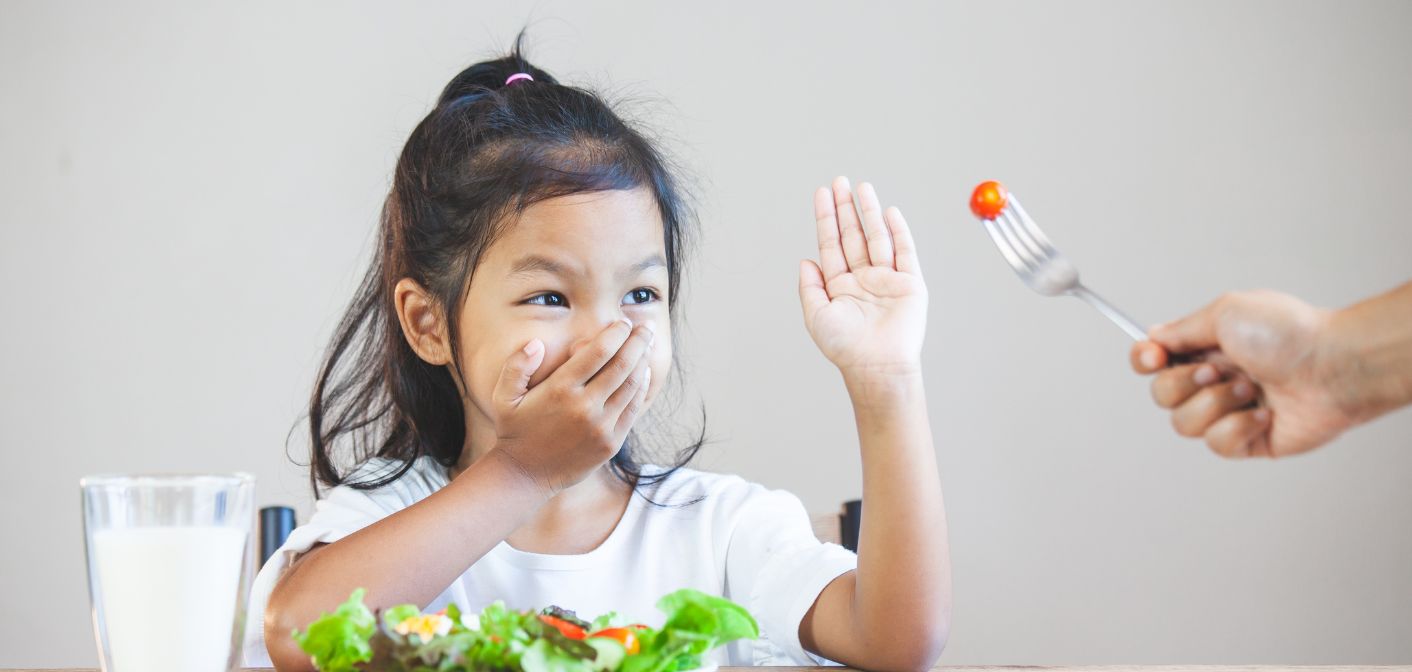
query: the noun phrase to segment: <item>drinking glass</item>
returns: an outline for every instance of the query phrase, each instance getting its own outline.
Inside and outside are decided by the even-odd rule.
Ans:
[[[254,537],[254,477],[247,474],[222,475],[123,475],[86,477],[80,481],[89,584],[95,635],[103,672],[231,672],[239,665],[250,581],[256,568]]]

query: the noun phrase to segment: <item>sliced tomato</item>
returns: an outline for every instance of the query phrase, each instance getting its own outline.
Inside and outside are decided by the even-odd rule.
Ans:
[[[538,618],[544,623],[556,629],[569,639],[580,640],[585,639],[586,633],[584,629],[579,626],[572,623],[556,617],[548,615],[539,615]]]
[[[590,637],[600,637],[613,639],[621,643],[629,655],[635,654],[640,651],[640,644],[637,634],[637,629],[633,627],[622,627],[618,628],[607,628],[591,634]]]

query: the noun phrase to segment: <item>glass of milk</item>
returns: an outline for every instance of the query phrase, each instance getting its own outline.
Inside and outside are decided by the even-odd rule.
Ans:
[[[247,474],[225,475],[131,475],[86,477],[81,480],[83,513],[92,614],[103,672],[229,672],[238,668],[250,580],[257,569],[253,529],[255,519],[254,478]]]

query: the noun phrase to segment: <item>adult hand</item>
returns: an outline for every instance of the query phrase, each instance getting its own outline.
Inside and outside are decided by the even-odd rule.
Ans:
[[[1274,292],[1259,291],[1227,294],[1194,314],[1149,330],[1151,340],[1134,345],[1131,355],[1133,368],[1140,373],[1156,374],[1151,383],[1153,398],[1160,407],[1170,410],[1173,427],[1183,436],[1204,437],[1211,450],[1226,457],[1283,456],[1307,451],[1324,444],[1355,423],[1352,415],[1333,393],[1327,339],[1332,312],[1311,306],[1294,297]],[[1193,354],[1215,350],[1222,353],[1207,360],[1167,367],[1172,353]]]

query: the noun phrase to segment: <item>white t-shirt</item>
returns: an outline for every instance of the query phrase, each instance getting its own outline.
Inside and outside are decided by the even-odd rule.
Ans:
[[[799,624],[825,585],[856,566],[856,556],[840,546],[817,541],[800,500],[786,491],[767,489],[738,477],[681,469],[660,483],[639,488],[660,507],[635,494],[615,529],[598,548],[580,555],[552,555],[522,552],[501,541],[426,607],[434,611],[452,602],[472,613],[499,599],[517,611],[557,605],[589,619],[613,610],[632,621],[659,627],[666,618],[654,605],[661,596],[685,587],[723,596],[744,606],[758,619],[762,637],[717,648],[705,662],[726,666],[771,665],[825,665],[833,662],[803,650],[798,637]],[[271,666],[263,638],[265,604],[278,579],[295,558],[318,543],[334,542],[424,498],[448,484],[448,471],[430,457],[422,457],[399,479],[372,492],[337,486],[316,503],[311,520],[295,529],[257,575],[252,590],[244,646],[244,666]],[[374,458],[358,470],[354,478],[387,473],[402,463]]]

